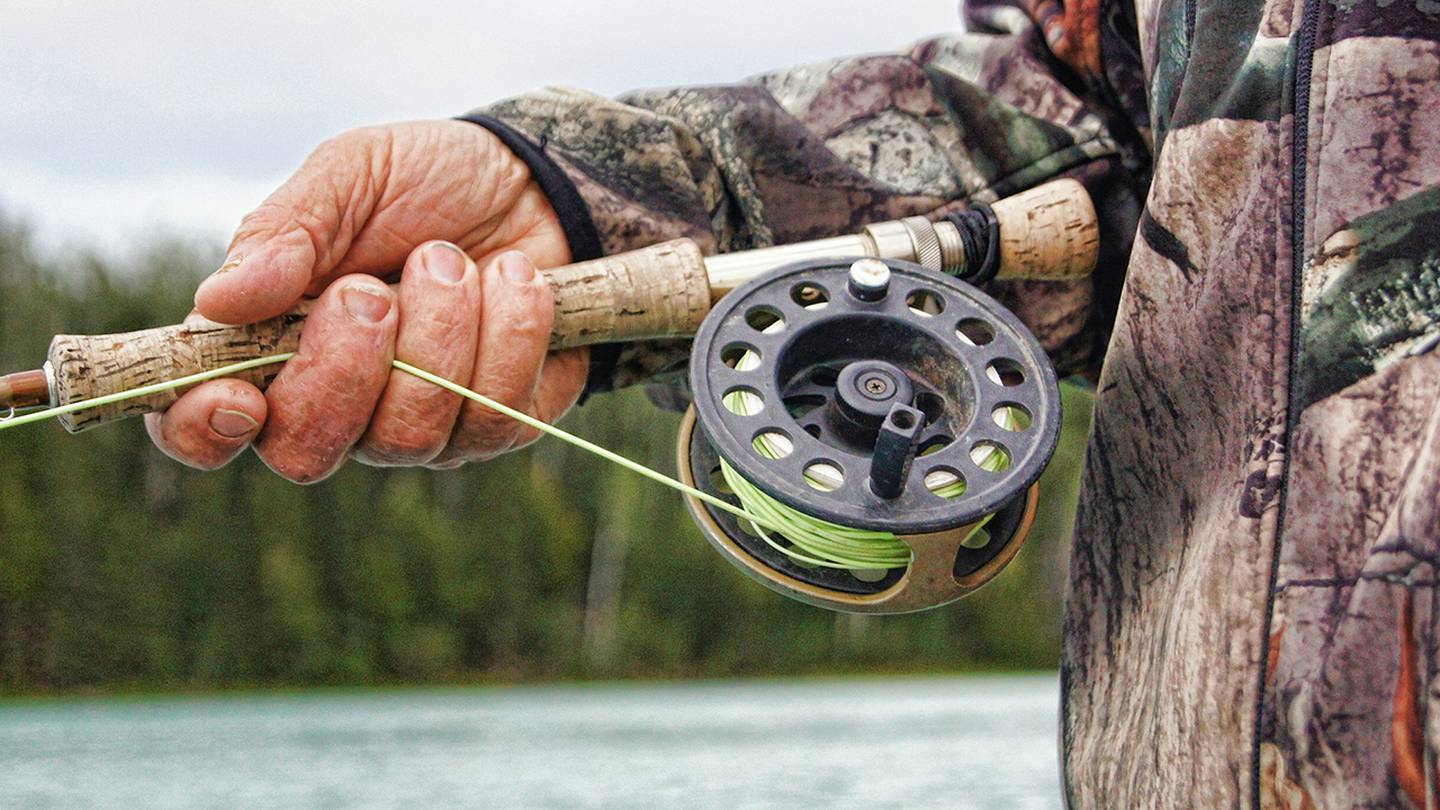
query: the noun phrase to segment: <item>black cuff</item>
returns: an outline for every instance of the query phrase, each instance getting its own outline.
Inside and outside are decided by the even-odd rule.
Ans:
[[[586,204],[573,183],[561,168],[544,152],[543,145],[536,145],[524,135],[498,119],[480,113],[470,113],[457,118],[486,128],[525,163],[556,214],[568,244],[572,261],[577,262],[598,258],[603,255],[599,234]],[[610,390],[614,371],[621,344],[598,344],[590,347],[590,365],[586,388],[581,397],[581,403],[591,394]]]

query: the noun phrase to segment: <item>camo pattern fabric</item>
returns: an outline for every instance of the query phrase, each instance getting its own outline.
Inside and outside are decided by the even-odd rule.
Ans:
[[[537,141],[574,182],[590,209],[606,253],[682,236],[693,238],[708,252],[726,252],[854,232],[871,222],[921,214],[936,218],[973,201],[990,202],[1060,176],[1076,177],[1105,202],[1106,271],[1095,279],[1072,283],[997,282],[988,290],[1025,317],[1063,371],[1097,368],[1144,184],[1132,181],[1149,159],[1140,146],[1130,156],[1082,90],[1058,77],[1032,21],[1019,9],[985,9],[975,18],[971,35],[924,40],[905,53],[848,58],[762,75],[740,84],[637,92],[612,100],[572,89],[552,88],[494,104],[484,111]],[[683,377],[689,344],[668,342],[626,346],[616,368],[613,386]],[[1127,160],[1134,163],[1122,179],[1119,171]]]
[[[1102,211],[1104,260],[1090,283],[999,285],[998,294],[1032,326],[1064,372],[1087,371],[1104,356],[1073,551],[1062,665],[1064,789],[1071,807],[1433,808],[1440,782],[1440,601],[1434,597],[1440,553],[1440,40],[1440,2],[1425,0],[990,0],[967,5],[967,33],[922,41],[902,55],[857,57],[770,74],[736,85],[634,93],[617,101],[555,89],[500,103],[490,111],[544,144],[586,199],[609,251],[685,234],[718,251],[851,232],[861,223],[994,199],[1062,174],[1082,178]],[[662,377],[683,362],[684,346],[629,348],[617,370],[617,384]]]
[[[1440,522],[1440,356],[1433,351],[1440,324],[1440,6],[1427,0],[1214,2],[1156,1],[1138,7],[1139,50],[1148,79],[1155,167],[1102,377],[1072,566],[1064,671],[1067,787],[1078,806],[1431,807],[1435,801],[1438,714],[1434,591]]]

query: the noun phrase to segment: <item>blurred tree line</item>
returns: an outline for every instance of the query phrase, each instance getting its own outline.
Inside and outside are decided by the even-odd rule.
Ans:
[[[352,464],[321,485],[304,488],[283,482],[249,454],[219,473],[198,473],[171,462],[151,447],[138,421],[71,436],[53,424],[0,432],[0,693],[99,688],[200,688],[284,684],[354,684],[593,677],[708,676],[1055,666],[1065,552],[1089,405],[1087,393],[1067,389],[1067,425],[1059,457],[1046,475],[1043,513],[1028,545],[1002,576],[972,597],[940,610],[895,618],[837,615],[784,599],[747,579],[716,554],[692,526],[677,495],[557,441],[543,440],[527,451],[453,472],[383,471]],[[40,255],[22,226],[0,219],[0,371],[35,367],[54,333],[123,331],[178,321],[188,311],[194,284],[220,257],[217,247],[157,242],[118,261],[92,254]],[[566,418],[565,427],[662,470],[671,471],[677,416],[655,410],[637,390],[595,399]]]

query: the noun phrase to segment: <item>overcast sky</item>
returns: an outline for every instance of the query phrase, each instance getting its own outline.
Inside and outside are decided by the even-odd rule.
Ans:
[[[847,54],[898,49],[928,34],[959,29],[955,0],[729,0],[715,3],[557,0],[392,3],[250,2],[228,6],[172,0],[143,3],[84,1],[10,4],[0,28],[0,212],[32,223],[45,245],[131,243],[136,234],[171,233],[226,240],[239,217],[288,175],[318,141],[347,128],[368,123],[452,115],[486,102],[547,84],[569,85],[609,94],[632,88],[727,81],[769,69]]]

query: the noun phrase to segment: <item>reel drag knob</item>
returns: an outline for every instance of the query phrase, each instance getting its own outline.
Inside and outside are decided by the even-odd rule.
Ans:
[[[854,612],[904,613],[946,604],[987,582],[1007,564],[1028,534],[1038,498],[1034,483],[1052,455],[1061,426],[1058,384],[1043,350],[1018,319],[995,300],[963,282],[905,261],[830,259],[790,264],[746,283],[717,302],[697,334],[689,371],[694,403],[682,426],[677,449],[681,480],[779,526],[759,527],[691,497],[685,500],[706,538],[735,565],[774,590],[818,606]]]

